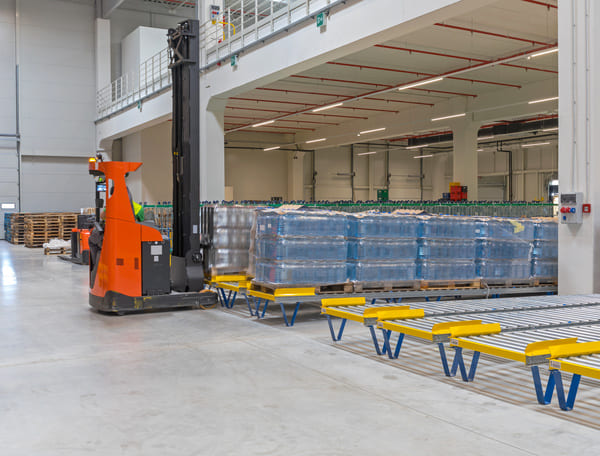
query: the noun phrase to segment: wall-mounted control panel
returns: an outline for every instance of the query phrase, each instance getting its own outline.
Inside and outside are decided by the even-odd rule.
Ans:
[[[583,193],[579,192],[573,193],[561,193],[560,197],[559,218],[562,224],[581,224],[583,220]]]

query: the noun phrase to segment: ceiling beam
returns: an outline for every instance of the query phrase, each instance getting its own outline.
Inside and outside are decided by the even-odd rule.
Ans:
[[[327,138],[325,142],[318,143],[318,148],[324,148],[353,143],[357,142],[357,133],[365,130],[387,128],[381,132],[367,136],[369,140],[380,140],[413,135],[417,132],[443,130],[451,126],[452,120],[445,122],[431,120],[432,118],[441,117],[464,112],[468,118],[477,123],[484,124],[502,119],[509,119],[521,116],[531,116],[541,114],[550,114],[557,109],[557,100],[544,103],[529,104],[528,101],[549,97],[558,92],[557,79],[550,79],[524,85],[521,90],[506,88],[497,91],[485,93],[472,100],[459,97],[438,103],[433,108],[423,107],[418,107],[392,115],[387,114],[371,117],[366,121],[354,121],[346,122],[336,127],[321,127],[311,134],[299,133],[295,139],[296,143],[301,145],[308,140],[316,138]]]

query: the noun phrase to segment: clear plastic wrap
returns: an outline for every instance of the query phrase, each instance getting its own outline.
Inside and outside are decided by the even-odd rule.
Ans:
[[[321,236],[332,237],[345,237],[347,233],[347,215],[340,213],[334,213],[310,211],[287,211],[283,212],[269,211],[263,211],[257,215],[257,236],[304,236],[317,237]]]
[[[532,277],[538,279],[554,279],[558,277],[558,260],[538,259],[534,259],[532,262],[531,272]]]
[[[348,236],[355,238],[417,238],[420,231],[421,221],[417,216],[384,214],[367,214],[369,215],[354,214],[349,217],[349,227]]]
[[[276,260],[284,260],[345,261],[347,256],[347,241],[343,238],[324,238],[302,237],[258,237],[256,244],[256,256],[261,259]]]
[[[478,276],[485,280],[518,280],[529,279],[531,276],[531,260],[523,259],[513,260],[505,259],[503,260],[481,260],[477,261],[477,270]]]
[[[412,281],[417,278],[417,271],[416,260],[410,261],[352,261],[348,262],[348,277],[351,281],[368,282],[385,282]]]
[[[457,259],[473,260],[476,255],[476,241],[472,239],[432,239],[419,239],[418,258],[427,260],[434,259]]]
[[[533,242],[532,257],[535,259],[552,259],[556,260],[558,257],[558,241],[542,240],[537,240]]]
[[[457,260],[448,259],[444,260],[418,260],[417,265],[418,277],[423,280],[429,281],[444,280],[473,280],[477,279],[476,264],[474,260]]]
[[[403,238],[393,239],[365,238],[360,239],[350,238],[348,241],[348,260],[415,260],[417,253],[418,243],[416,239]]]
[[[530,260],[532,255],[533,247],[532,243],[530,242],[518,240],[498,239],[483,239],[477,241],[477,253],[476,255],[478,259],[523,259]]]
[[[257,260],[256,267],[256,275],[255,280],[260,283],[291,285],[302,285],[335,284],[346,282],[347,273],[346,262],[322,262],[304,261],[300,262],[288,261],[269,261]]]

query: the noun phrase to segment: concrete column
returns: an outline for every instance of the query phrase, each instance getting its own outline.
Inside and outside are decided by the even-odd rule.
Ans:
[[[204,93],[201,80],[200,99],[200,179],[200,201],[222,201],[225,197],[224,122],[225,100],[213,100],[209,103],[207,102],[208,94]],[[235,182],[231,184],[235,187]]]
[[[600,159],[598,152],[600,145],[600,81],[595,77],[600,71],[600,10],[596,2],[583,0],[559,1],[558,22],[558,35],[560,44],[559,61],[559,150],[558,154],[559,186],[561,193],[574,192],[584,192],[584,201],[592,204],[592,213],[584,216],[582,225],[559,224],[559,294],[600,293],[600,241],[598,228],[600,224]]]
[[[288,190],[287,199],[290,201],[302,200],[304,191],[304,158],[305,152],[288,152]]]
[[[433,161],[432,166],[432,199],[436,200],[442,198],[442,194],[449,191],[446,181],[445,174],[447,165],[448,155],[445,153],[439,154],[432,158]]]
[[[474,122],[466,118],[451,122],[451,126],[453,133],[453,182],[459,182],[464,186],[468,186],[468,192],[469,200],[478,200],[478,169],[477,136],[480,125],[480,122]]]
[[[110,20],[97,18],[95,21],[95,46],[96,90],[99,90],[111,84],[111,52],[110,29]]]

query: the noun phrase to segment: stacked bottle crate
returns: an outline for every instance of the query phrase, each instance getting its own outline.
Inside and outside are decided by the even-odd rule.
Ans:
[[[285,285],[316,285],[339,284],[346,282],[346,267],[347,245],[346,237],[347,225],[346,214],[310,211],[260,211],[257,215],[256,223],[255,268],[255,282],[262,284]]]
[[[390,214],[369,214],[351,216],[349,220],[348,259],[348,279],[367,287],[383,287],[403,284],[407,285],[417,279],[417,270],[416,263],[420,222],[419,218],[415,216],[397,216]]]
[[[477,241],[477,264],[478,274],[484,282],[489,284],[518,283],[528,282],[531,276],[531,262],[533,250],[533,244],[535,223],[531,220],[521,219],[513,219],[492,218],[481,220],[482,237]]]
[[[448,216],[433,216],[431,217],[422,217],[418,256],[418,270],[419,278],[426,282],[435,281],[477,281],[477,275],[475,259],[476,255],[476,238],[481,236],[481,225],[476,219],[464,217]]]
[[[201,238],[206,247],[204,256],[205,262],[205,275],[212,276],[227,274],[245,274],[249,265],[249,254],[254,208],[239,206],[206,205],[201,208]]]
[[[558,275],[558,224],[552,220],[539,220],[535,223],[532,255],[531,274],[534,281],[545,283],[546,282],[552,282],[556,280]]]

